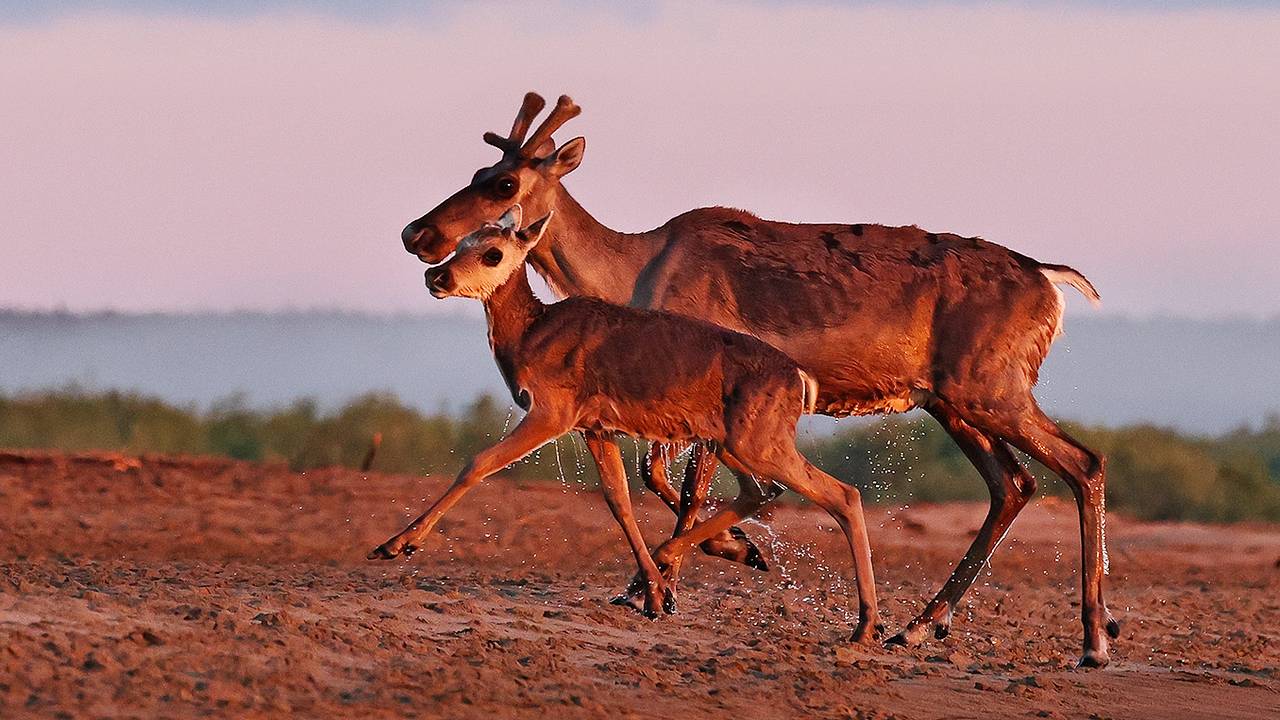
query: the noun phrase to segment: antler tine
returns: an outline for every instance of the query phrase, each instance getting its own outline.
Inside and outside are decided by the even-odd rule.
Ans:
[[[558,100],[556,105],[533,134],[524,144],[520,152],[526,156],[530,155],[567,121],[580,114],[581,108],[575,104],[569,96],[563,94]]]
[[[538,94],[534,92],[527,92],[524,97],[521,108],[514,121],[509,137],[512,142],[518,145],[523,141],[533,121],[546,105],[545,100]]]
[[[545,100],[535,92],[529,92],[524,95],[521,107],[515,119],[509,136],[505,138],[495,133],[487,132],[483,136],[485,142],[507,152],[518,151],[533,121],[545,106]]]

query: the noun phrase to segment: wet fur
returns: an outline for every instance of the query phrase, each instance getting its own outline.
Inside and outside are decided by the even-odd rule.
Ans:
[[[726,440],[726,428],[733,416],[779,417],[780,425],[768,431],[794,437],[794,424],[804,408],[804,392],[796,362],[758,339],[706,323],[658,312],[616,306],[593,298],[574,297],[546,306],[535,300],[523,274],[518,272],[489,302],[495,359],[517,402],[527,406],[541,403],[573,404],[575,430],[614,432],[660,441]]]

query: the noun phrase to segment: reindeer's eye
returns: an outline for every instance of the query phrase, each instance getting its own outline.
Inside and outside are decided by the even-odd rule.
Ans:
[[[515,196],[518,186],[515,178],[510,176],[501,176],[494,181],[492,185],[492,191],[495,196],[501,199],[509,199]]]
[[[498,248],[490,248],[482,255],[481,260],[484,265],[491,267],[495,267],[500,264],[503,258],[502,250]]]

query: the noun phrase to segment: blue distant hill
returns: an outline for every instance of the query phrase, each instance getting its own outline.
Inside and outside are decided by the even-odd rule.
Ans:
[[[202,407],[237,393],[251,406],[278,406],[308,396],[331,408],[368,391],[388,391],[423,411],[459,406],[485,391],[508,400],[489,351],[483,319],[470,315],[370,315],[333,312],[254,314],[131,315],[0,312],[0,392],[8,394],[75,385],[92,390],[135,390]],[[1044,367],[1037,395],[1050,413],[1063,418],[1112,425],[1147,421],[1197,433],[1221,432],[1280,412],[1280,321],[1156,319],[1141,320],[1068,314],[1065,336],[1059,339]]]

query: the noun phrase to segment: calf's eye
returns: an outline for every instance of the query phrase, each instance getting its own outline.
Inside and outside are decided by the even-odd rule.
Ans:
[[[497,248],[491,248],[483,254],[481,259],[483,264],[490,267],[495,267],[502,261],[503,255],[502,251]]]

